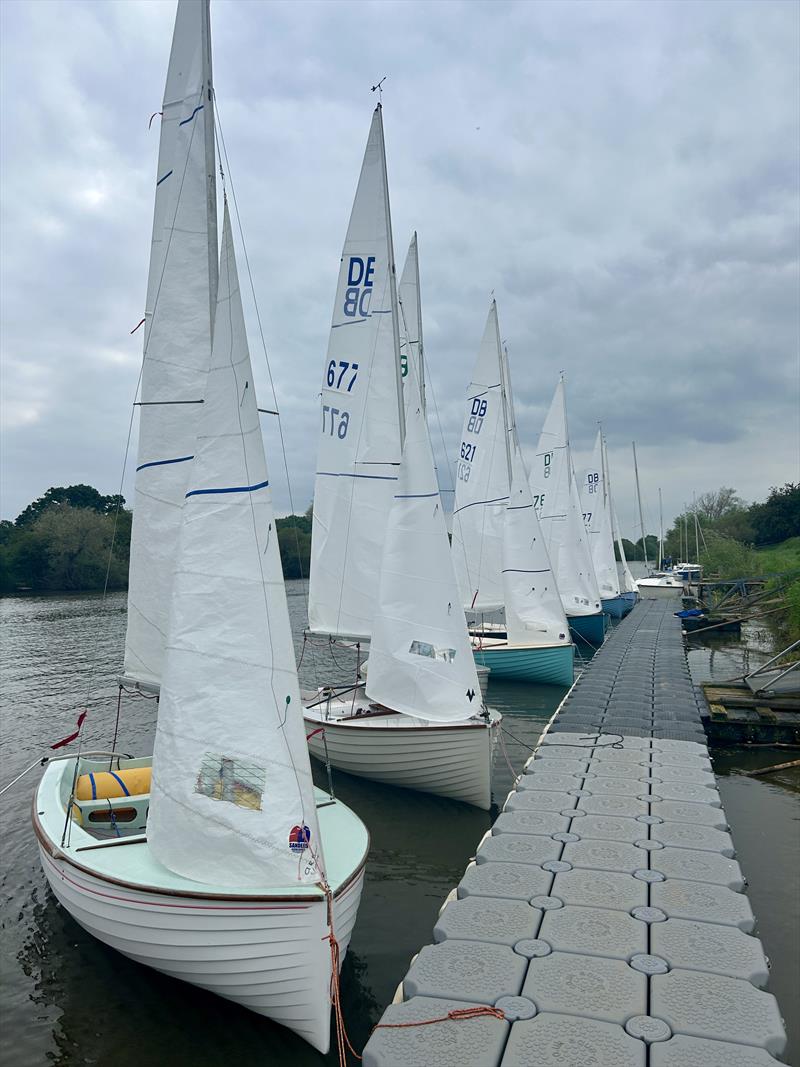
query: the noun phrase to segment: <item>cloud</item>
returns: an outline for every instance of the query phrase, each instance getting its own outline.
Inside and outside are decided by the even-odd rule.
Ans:
[[[245,3],[217,0],[212,9],[215,77],[220,112],[287,448],[295,508],[304,509],[312,496],[319,391],[338,264],[374,98],[369,87],[385,74],[385,121],[396,253],[400,266],[412,229],[419,231],[431,422],[443,486],[452,485],[448,459],[457,453],[464,395],[493,289],[509,348],[523,445],[532,450],[560,370],[567,374],[571,434],[580,466],[601,418],[608,436],[623,527],[633,525],[630,440],[637,439],[645,493],[653,502],[661,484],[668,516],[697,492],[729,483],[748,499],[763,497],[770,485],[800,478],[799,153],[798,7],[784,2],[576,3]],[[85,481],[116,491],[141,356],[141,334],[128,335],[143,314],[158,130],[147,121],[160,104],[174,12],[172,2],[3,4],[3,516],[12,517],[51,484]],[[252,306],[247,322],[262,407],[273,402]],[[289,510],[274,419],[264,427],[279,507]]]

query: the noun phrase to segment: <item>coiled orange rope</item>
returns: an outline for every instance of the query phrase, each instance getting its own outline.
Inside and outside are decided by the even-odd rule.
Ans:
[[[502,1009],[488,1006],[475,1006],[468,1008],[450,1010],[447,1015],[427,1020],[413,1021],[397,1023],[378,1023],[373,1029],[386,1028],[402,1028],[423,1026],[448,1021],[464,1021],[470,1019],[482,1017],[489,1017],[505,1021],[505,1014]]]

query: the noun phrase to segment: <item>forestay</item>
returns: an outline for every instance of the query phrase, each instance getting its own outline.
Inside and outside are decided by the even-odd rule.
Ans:
[[[158,860],[175,872],[198,881],[236,887],[276,887],[315,882],[322,876],[322,855],[283,578],[228,216],[226,207],[213,354],[180,533],[153,761],[152,797],[148,823],[148,841]]]
[[[572,469],[567,426],[563,379],[558,385],[540,436],[530,477],[530,486],[551,561],[566,614],[575,616],[593,614],[601,610],[600,598],[584,527],[580,503]]]
[[[212,309],[216,302],[217,240],[208,2],[181,0],[178,7],[163,104],[145,321],[139,440],[131,546],[125,662],[125,677],[146,687],[157,689],[161,676],[175,553],[183,503],[211,353]]]
[[[366,691],[369,698],[405,714],[432,721],[449,722],[467,719],[481,709],[480,689],[467,628],[455,578],[428,432],[420,402],[408,414],[407,430],[399,476],[387,526],[381,563],[379,593],[373,628]]]
[[[397,481],[400,453],[398,386],[399,342],[396,289],[386,173],[381,105],[374,113],[343,252],[322,385],[320,434],[314,500],[309,599],[309,625],[313,632],[366,638],[370,636],[386,522]]]
[[[398,299],[400,314],[400,358],[406,415],[417,402],[418,395],[422,398],[423,412],[425,408],[425,377],[418,252],[417,232],[412,236],[398,289]],[[416,388],[411,389],[407,386],[413,382]]]
[[[590,464],[582,473],[579,491],[585,527],[587,534],[596,578],[601,598],[610,599],[620,596],[620,588],[613,545],[612,528],[604,467],[602,432],[598,432]]]
[[[467,396],[464,421],[456,468],[455,494],[452,533],[452,555],[463,606],[466,610],[489,611],[501,608],[505,602],[501,569],[504,518],[509,495],[509,483],[501,389],[500,344],[496,302],[492,301]]]

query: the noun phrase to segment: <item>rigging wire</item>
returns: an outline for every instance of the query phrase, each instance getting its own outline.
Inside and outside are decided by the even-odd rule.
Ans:
[[[254,283],[229,160],[227,152],[216,91],[212,89],[214,101],[214,133],[219,155],[223,187],[225,189],[225,176],[222,170],[222,159],[224,158],[234,211],[259,333],[260,341],[273,398],[273,407],[276,414],[281,451],[291,513],[296,518],[295,508],[283,426],[263,328],[262,320]],[[308,574],[303,579],[303,570],[298,528],[295,520],[293,527],[296,555],[302,580],[308,580]],[[311,641],[311,664],[315,687],[320,683],[314,647]],[[307,585],[302,594],[308,619],[309,595]]]

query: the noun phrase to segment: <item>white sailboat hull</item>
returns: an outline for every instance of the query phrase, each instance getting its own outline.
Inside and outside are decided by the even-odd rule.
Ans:
[[[89,934],[137,962],[217,994],[287,1027],[324,1053],[329,1047],[330,1009],[326,988],[330,972],[330,954],[326,936],[326,902],[321,899],[308,904],[270,902],[252,906],[221,899],[191,903],[160,894],[142,893],[113,886],[50,855],[41,848],[42,863],[48,882],[59,902]],[[334,903],[334,928],[343,959],[352,933],[363,884],[363,869],[355,881]]]
[[[330,1048],[330,985],[332,961],[328,935],[328,901],[319,885],[247,892],[208,887],[172,874],[154,861],[144,834],[101,841],[73,822],[64,845],[59,844],[64,826],[63,795],[71,780],[71,762],[49,766],[34,799],[33,821],[45,876],[57,899],[75,921],[100,941],[137,962],[217,994],[289,1028],[323,1054]],[[368,836],[358,839],[359,821],[342,804],[330,804],[319,793],[335,875],[331,882],[333,893],[333,929],[343,961],[353,929],[362,892]],[[345,840],[349,841],[355,861],[337,862]]]
[[[492,752],[501,716],[493,712],[489,725],[482,721],[452,724],[426,723],[393,713],[375,716],[372,722],[366,717],[343,721],[326,719],[322,709],[306,709],[304,713],[310,753],[323,762],[327,753],[332,766],[340,770],[381,783],[422,791],[464,802],[487,811],[491,805],[491,774]]]

